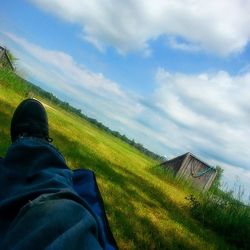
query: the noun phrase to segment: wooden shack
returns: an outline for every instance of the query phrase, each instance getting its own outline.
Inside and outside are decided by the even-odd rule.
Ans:
[[[6,48],[5,48],[1,46],[0,47],[0,67],[2,67],[6,68],[10,70],[14,70],[14,68],[8,55]]]
[[[189,180],[196,186],[202,190],[205,191],[209,190],[216,176],[216,170],[215,168],[210,166],[192,154],[188,152],[188,153],[182,155],[170,160],[166,161],[161,164],[164,168],[168,168],[173,170],[174,173],[177,178],[184,178]]]

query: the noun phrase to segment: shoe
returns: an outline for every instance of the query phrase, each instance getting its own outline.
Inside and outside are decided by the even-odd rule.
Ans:
[[[35,137],[39,138],[44,139],[49,142],[53,140],[49,137],[48,120],[46,111],[43,106],[38,100],[34,99],[26,99],[19,104],[14,113],[11,122],[11,138],[12,142],[16,141],[19,137]]]

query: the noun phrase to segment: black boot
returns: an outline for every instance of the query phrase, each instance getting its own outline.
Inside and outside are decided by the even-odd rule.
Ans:
[[[26,99],[19,104],[14,113],[12,118],[11,125],[11,138],[12,142],[16,141],[20,137],[24,136],[31,137],[36,137],[47,140],[49,142],[53,141],[49,137],[48,120],[46,110],[40,102],[34,99]]]

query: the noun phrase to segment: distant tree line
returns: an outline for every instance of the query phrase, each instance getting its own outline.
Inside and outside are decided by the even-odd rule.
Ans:
[[[26,81],[29,86],[30,91],[35,93],[36,92],[41,96],[49,100],[57,105],[62,108],[77,115],[78,116],[88,121],[95,126],[118,138],[119,138],[123,141],[129,144],[140,151],[141,152],[150,157],[156,160],[162,161],[166,159],[164,157],[153,152],[144,147],[143,145],[137,142],[133,139],[129,139],[126,135],[122,134],[117,131],[111,130],[111,129],[100,122],[93,118],[89,117],[83,113],[81,109],[78,109],[72,106],[67,102],[64,102],[59,99],[51,93],[46,91],[39,87],[31,83]],[[27,96],[31,94],[29,93],[31,92],[27,93]]]

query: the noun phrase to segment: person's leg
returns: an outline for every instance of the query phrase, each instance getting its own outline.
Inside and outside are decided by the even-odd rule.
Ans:
[[[42,109],[37,102],[32,100],[24,102],[26,106],[21,106],[14,115],[12,120],[11,135],[13,143],[8,150],[0,168],[0,238],[4,248],[30,249],[35,246],[41,249],[51,246],[58,247],[63,243],[65,247],[68,243],[62,241],[71,242],[72,239],[79,249],[83,249],[91,243],[94,250],[100,247],[98,240],[98,223],[95,216],[84,201],[74,192],[72,181],[72,171],[68,169],[63,157],[48,141],[48,131],[40,129],[41,127],[46,128],[46,126],[37,126],[37,113],[43,113]],[[32,125],[36,128],[30,128],[30,125],[26,121],[33,117]],[[47,117],[42,117],[38,123],[46,122]],[[29,113],[29,107],[33,108],[33,112]],[[84,244],[77,245],[79,240]],[[36,245],[38,241],[40,243],[40,247]]]
[[[72,172],[67,167],[61,155],[57,152],[55,148],[46,141],[36,138],[26,137],[28,138],[21,138],[10,146],[4,159],[0,172],[0,214],[4,216],[0,223],[1,223],[5,220],[9,221],[14,219],[20,209],[28,202],[38,197],[39,195],[64,191],[74,192],[72,185]]]

